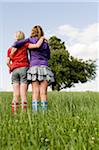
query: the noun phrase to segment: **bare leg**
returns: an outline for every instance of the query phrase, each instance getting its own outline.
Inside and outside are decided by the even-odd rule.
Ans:
[[[39,86],[40,86],[38,81],[34,81],[33,83],[32,81],[32,109],[36,111],[37,111],[39,107],[38,108],[39,104],[39,100],[40,94]]]
[[[45,81],[40,82],[40,95],[41,101],[47,101],[47,91],[48,85],[48,81],[44,80]]]
[[[13,98],[12,102],[18,102],[19,101],[20,91],[20,84],[18,83],[14,83],[13,86]]]
[[[39,82],[38,81],[34,81],[33,83],[32,81],[32,101],[36,100],[37,102],[39,99],[40,93],[39,86]]]
[[[28,85],[25,83],[21,83],[20,88],[20,92],[21,100],[22,110],[25,111],[26,111],[27,107],[27,95]]]
[[[28,85],[25,83],[21,83],[20,88],[20,92],[21,100],[22,100],[26,101],[27,99],[27,95]]]
[[[42,110],[47,110],[48,105],[48,101],[47,98],[48,100],[47,95],[47,91],[48,85],[48,81],[44,80],[45,81],[40,82],[40,94],[41,102]]]
[[[19,103],[20,89],[20,84],[18,83],[14,83],[13,86],[13,94],[12,107],[12,112],[15,112],[18,108]]]

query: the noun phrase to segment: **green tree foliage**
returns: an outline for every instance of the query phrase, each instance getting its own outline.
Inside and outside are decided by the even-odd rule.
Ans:
[[[64,44],[60,39],[55,36],[52,36],[49,40],[49,44],[51,51],[51,59],[49,60],[49,64],[55,76],[55,82],[52,86],[52,89],[58,90],[58,91],[64,88],[70,87],[74,86],[75,83],[83,83],[94,79],[96,75],[96,66],[95,61],[90,60],[84,61],[85,60],[75,58],[71,56],[70,55]]]

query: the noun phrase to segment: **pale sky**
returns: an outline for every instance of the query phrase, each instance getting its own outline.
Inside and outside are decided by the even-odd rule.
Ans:
[[[49,38],[53,35],[55,35],[65,42],[65,44],[69,52],[72,56],[84,59],[97,59],[99,58],[98,49],[98,29],[99,24],[98,15],[98,1],[72,1],[53,1],[55,2],[50,1],[44,2],[46,1],[36,1],[38,2],[30,1],[22,1],[18,2],[18,1],[1,0],[0,3],[0,40],[0,91],[7,91],[12,89],[11,80],[11,76],[8,71],[8,69],[6,65],[6,57],[7,49],[13,44],[14,40],[14,33],[19,30],[25,31],[24,32],[27,38],[30,34],[31,30],[33,26],[38,24],[41,25],[44,30],[45,34],[46,37]],[[75,88],[67,89],[68,90],[73,91],[71,90],[78,91],[87,91],[85,90],[99,91],[99,87],[98,82],[99,84],[98,76],[95,81],[90,82],[82,84],[77,84]]]

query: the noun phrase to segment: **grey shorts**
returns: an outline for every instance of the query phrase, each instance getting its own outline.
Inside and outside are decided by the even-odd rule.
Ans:
[[[12,74],[12,79],[11,77],[12,81],[12,85],[14,83],[27,83],[27,72],[28,68],[26,67],[21,67],[23,68],[18,68],[13,71]]]

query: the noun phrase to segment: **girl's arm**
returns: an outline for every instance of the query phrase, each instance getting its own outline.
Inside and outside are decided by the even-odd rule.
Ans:
[[[31,44],[31,42],[28,46],[29,49],[38,48],[42,45],[44,39],[43,35],[38,41],[36,44]]]
[[[11,68],[11,60],[8,56],[7,58],[7,63],[6,63],[9,68],[10,70]]]
[[[37,43],[33,44],[30,43],[28,46],[29,49],[38,48],[42,45],[44,39],[43,35],[38,41]],[[26,40],[17,41],[14,43],[12,47],[14,47],[18,48],[18,47],[23,45],[28,42],[30,42],[29,39],[24,39]]]
[[[16,47],[17,48],[24,45],[25,43],[29,42],[29,38],[21,40],[20,41],[16,41],[12,46],[12,47]]]
[[[43,35],[38,41],[36,44],[33,44],[29,43],[28,48],[33,50],[33,48],[39,48],[42,44],[44,39]],[[10,57],[11,59],[17,50],[17,48],[12,47],[11,54],[10,52]],[[22,45],[23,41],[23,40],[15,42],[18,43],[20,42]]]
[[[9,57],[12,58],[15,53],[17,50],[17,48],[13,48],[15,47],[11,48],[11,52]]]

